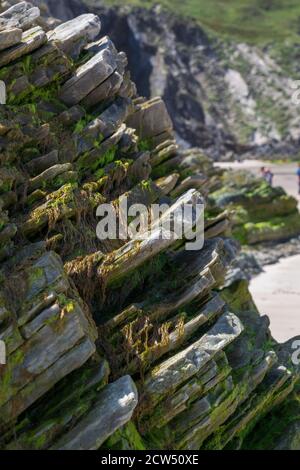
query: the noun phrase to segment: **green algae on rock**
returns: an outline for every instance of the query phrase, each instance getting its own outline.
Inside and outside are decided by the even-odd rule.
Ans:
[[[222,187],[210,195],[213,201],[222,208],[232,209],[234,211],[233,220],[233,235],[243,244],[254,244],[264,242],[285,240],[300,235],[300,218],[297,206],[297,200],[291,196],[288,196],[282,188],[278,187],[272,187],[264,181],[254,177],[246,171],[240,171],[235,173],[232,171],[224,171],[222,178]]]
[[[100,19],[88,13],[55,28],[46,18],[36,30],[39,11],[23,1],[4,16],[23,31],[20,42],[0,51],[0,76],[9,89],[9,102],[0,112],[0,339],[7,343],[7,365],[0,368],[0,449],[185,449],[241,447],[251,443],[251,429],[264,423],[265,415],[297,390],[298,372],[288,359],[289,344],[283,352],[270,335],[267,318],[259,316],[241,272],[230,277],[231,265],[237,255],[237,244],[229,237],[231,228],[245,230],[249,222],[255,224],[244,236],[248,241],[266,236],[264,210],[270,210],[272,228],[289,237],[297,222],[295,203],[280,191],[252,181],[247,190],[222,188],[222,174],[199,149],[182,150],[176,141],[171,118],[161,98],[147,99],[139,97],[126,69],[126,56],[118,52],[108,37],[99,38]],[[149,208],[153,202],[168,202],[172,214],[185,203],[197,204],[207,199],[204,248],[191,252],[184,250],[185,240],[149,238],[141,241],[133,239],[99,240],[96,236],[96,207],[105,202],[118,206],[125,196],[133,203],[143,203]],[[192,230],[198,220],[195,214],[188,221]],[[8,29],[3,26],[0,15],[0,33]],[[276,195],[279,204],[272,204]]]

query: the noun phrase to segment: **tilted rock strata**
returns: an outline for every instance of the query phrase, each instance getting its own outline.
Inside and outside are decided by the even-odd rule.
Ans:
[[[169,211],[176,219],[177,209],[187,203],[195,207],[209,192],[218,190],[220,174],[199,150],[181,151],[177,145],[167,110],[160,97],[148,101],[138,96],[126,68],[126,56],[117,51],[108,37],[98,38],[100,22],[96,16],[84,15],[45,33],[32,22],[32,9],[27,3],[2,16],[17,28],[37,31],[42,40],[30,45],[24,41],[7,47],[0,54],[6,65],[0,68],[0,76],[8,89],[8,105],[0,108],[0,196],[1,218],[0,243],[1,274],[0,337],[7,345],[7,364],[0,369],[0,417],[1,447],[7,449],[96,449],[100,447],[190,449],[221,448],[241,442],[257,421],[292,392],[299,375],[287,367],[285,355],[279,361],[265,318],[258,315],[241,273],[227,274],[237,254],[236,244],[229,238],[230,212],[208,201],[209,215],[205,221],[205,242],[202,250],[185,251],[185,240],[158,237],[160,227],[154,221],[152,235],[141,241],[136,239],[99,240],[96,236],[96,207],[103,202],[117,204],[126,196],[130,204],[141,202],[150,208],[152,203],[169,202]],[[190,231],[199,223],[197,212],[193,211],[187,221]],[[8,31],[3,21],[0,31]]]

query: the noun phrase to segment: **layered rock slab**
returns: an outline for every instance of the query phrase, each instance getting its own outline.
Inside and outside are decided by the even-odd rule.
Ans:
[[[137,389],[129,376],[125,376],[114,382],[106,386],[99,395],[90,413],[69,433],[64,436],[53,448],[61,450],[97,450],[101,445],[111,434],[129,421],[136,406],[138,401]]]
[[[9,326],[10,337],[4,332],[5,341],[9,345],[12,340],[18,348],[8,349],[8,357],[3,379],[5,386],[1,391],[1,425],[11,421],[67,374],[84,363],[95,351],[96,330],[92,320],[86,316],[75,296],[74,300],[67,295],[71,288],[64,272],[62,263],[57,254],[49,252],[40,257],[33,264],[23,271],[12,273],[8,281],[11,285],[10,290],[2,293],[4,299],[10,298],[19,282],[20,307],[11,306],[17,317],[16,323]],[[16,345],[16,334],[21,339]],[[21,275],[25,281],[20,280]]]
[[[3,430],[1,448],[97,448],[110,442],[120,442],[121,433],[130,433],[129,446],[176,449],[225,446],[242,437],[252,425],[293,390],[294,376],[284,365],[286,361],[276,357],[264,322],[259,323],[254,335],[260,340],[255,342],[243,308],[253,309],[246,287],[235,290],[239,272],[226,279],[226,273],[236,255],[236,248],[229,238],[230,213],[209,201],[209,214],[203,227],[206,239],[203,249],[190,253],[184,250],[184,241],[175,238],[160,239],[159,226],[154,224],[154,233],[143,240],[117,240],[105,243],[96,240],[95,212],[97,205],[127,197],[134,203],[143,201],[148,209],[153,202],[168,202],[170,209],[161,217],[174,216],[181,205],[203,203],[203,194],[218,189],[220,174],[199,150],[180,151],[174,138],[171,120],[161,99],[147,100],[135,96],[135,90],[125,69],[126,59],[106,37],[90,44],[100,24],[95,17],[86,15],[47,34],[45,43],[31,53],[14,59],[5,78],[13,87],[20,104],[16,117],[9,105],[1,113],[1,222],[0,243],[3,274],[0,317],[0,335],[8,344],[9,373],[5,381],[11,386],[1,389]],[[18,429],[14,439],[10,418],[18,419]],[[198,221],[194,213],[188,222],[191,231]],[[134,384],[127,374],[132,374],[139,392],[139,398]],[[255,406],[252,414],[248,404],[253,402]],[[91,314],[99,324],[97,332]],[[28,422],[21,419],[25,409]],[[110,362],[110,372],[103,357]],[[13,287],[19,285],[17,297]],[[64,106],[58,99],[64,95]]]

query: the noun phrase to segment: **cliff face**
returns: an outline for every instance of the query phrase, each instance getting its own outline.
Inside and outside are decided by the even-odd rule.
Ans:
[[[298,105],[291,99],[294,93],[292,76],[273,60],[269,50],[218,38],[207,34],[198,23],[184,19],[157,7],[150,9],[127,7],[104,8],[99,6],[102,2],[87,2],[92,5],[90,10],[104,16],[103,31],[111,36],[118,48],[125,51],[129,58],[129,66],[138,89],[141,94],[148,97],[162,96],[173,119],[175,130],[182,143],[203,148],[215,159],[227,158],[233,154],[255,155],[259,157],[273,156],[281,158],[287,156],[296,157],[299,151],[299,118]]]
[[[146,100],[139,97],[128,72],[126,54],[117,51],[109,37],[100,35],[101,23],[97,16],[86,13],[45,33],[52,20],[40,19],[38,9],[24,2],[0,15],[0,33],[7,46],[0,53],[0,78],[7,86],[7,105],[0,108],[0,195],[1,218],[0,243],[1,270],[0,339],[6,343],[7,364],[0,366],[0,447],[6,449],[37,449],[160,448],[164,449],[235,448],[250,445],[253,426],[260,426],[265,437],[275,431],[266,428],[263,419],[268,412],[285,413],[277,421],[287,426],[290,420],[289,410],[297,401],[294,394],[299,372],[290,360],[292,342],[279,346],[271,338],[268,319],[259,315],[248,291],[247,282],[239,268],[233,265],[238,249],[229,232],[231,224],[229,211],[215,200],[208,200],[203,250],[187,252],[184,241],[151,236],[142,241],[133,239],[102,241],[96,237],[96,207],[103,202],[119,206],[124,195],[133,203],[169,202],[171,214],[184,204],[196,205],[209,193],[218,191],[221,175],[198,149],[182,151],[174,138],[172,121],[161,98]],[[197,222],[197,212],[187,220],[191,231]]]

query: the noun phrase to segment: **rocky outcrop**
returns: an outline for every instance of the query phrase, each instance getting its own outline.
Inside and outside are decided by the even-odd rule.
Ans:
[[[242,155],[263,157],[286,156],[295,157],[299,150],[299,118],[298,107],[292,99],[294,93],[293,80],[274,60],[270,51],[217,37],[203,29],[197,22],[179,17],[159,6],[151,8],[137,8],[130,6],[106,8],[88,0],[84,0],[92,11],[103,16],[103,31],[111,36],[117,47],[125,51],[129,58],[129,66],[140,93],[147,97],[162,96],[173,119],[176,133],[182,143],[188,146],[196,146],[203,149],[217,160],[230,158],[234,155]]]
[[[0,52],[0,57],[6,57],[6,65],[0,68],[0,77],[7,86],[7,105],[0,108],[0,197],[1,217],[0,240],[0,339],[6,343],[7,364],[0,366],[0,447],[4,449],[86,449],[111,448],[160,449],[238,448],[244,445],[253,428],[267,413],[293,394],[299,371],[290,363],[291,344],[279,347],[271,338],[267,318],[258,314],[241,271],[230,268],[237,255],[237,244],[230,238],[231,212],[208,199],[208,211],[204,224],[205,246],[193,251],[185,251],[185,243],[199,222],[201,216],[196,209],[208,194],[218,190],[221,173],[199,149],[181,150],[174,136],[172,121],[161,98],[148,100],[140,98],[126,68],[126,55],[117,51],[109,37],[99,36],[100,20],[89,13],[46,32],[39,26],[40,41],[31,48],[21,47],[15,56],[15,44]],[[96,238],[96,207],[104,202],[121,207],[125,195],[131,203],[142,203],[150,209],[152,203],[168,203],[168,209],[161,217],[171,216],[176,226],[179,209],[188,204],[192,209],[186,218],[187,230],[183,238],[163,236],[156,220],[142,239],[123,237],[105,240]],[[17,8],[29,13],[32,7],[24,3]],[[124,228],[122,212],[118,222]]]
[[[288,196],[281,187],[271,187],[268,183],[253,176],[249,172],[245,171],[234,172],[232,171],[225,171],[221,178],[222,183],[217,191],[210,194],[210,196],[218,207],[234,211],[233,222],[233,235],[244,245],[252,245],[267,242],[275,242],[287,240],[300,235],[300,218],[298,210],[298,202],[293,196]]]

